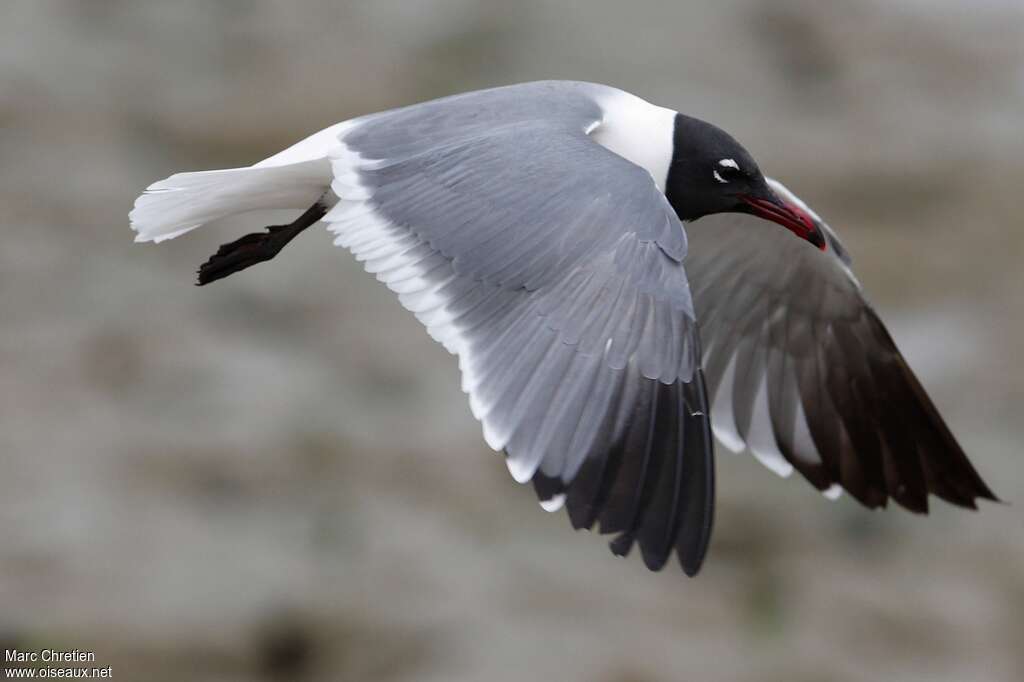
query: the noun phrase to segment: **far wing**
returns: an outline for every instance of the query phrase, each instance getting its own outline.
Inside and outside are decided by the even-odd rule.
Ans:
[[[844,263],[845,253],[828,227],[830,248],[825,254],[774,225],[750,216],[714,216],[687,225],[691,252],[686,262],[705,348],[703,357],[712,408],[712,425],[721,442],[737,452],[745,447],[775,472],[785,476],[795,468],[820,490],[838,493],[839,485],[867,507],[885,506],[890,497],[910,511],[927,512],[929,492],[959,506],[974,507],[976,498],[995,499],[959,446]]]

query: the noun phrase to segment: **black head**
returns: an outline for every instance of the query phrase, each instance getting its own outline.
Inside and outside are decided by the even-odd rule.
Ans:
[[[665,190],[666,196],[681,220],[693,221],[707,215],[732,212],[753,214],[781,225],[820,248],[824,246],[824,238],[811,219],[802,211],[784,201],[771,190],[753,158],[732,136],[714,125],[678,113],[675,118],[674,147]]]

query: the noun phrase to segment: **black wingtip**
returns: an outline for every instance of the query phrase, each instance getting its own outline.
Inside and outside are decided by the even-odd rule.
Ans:
[[[975,482],[975,486],[967,496],[956,498],[940,495],[937,496],[956,506],[974,511],[979,510],[978,500],[989,502],[1003,506],[1010,506],[1011,503],[1001,498],[994,494],[979,476]]]
[[[693,561],[688,561],[681,558],[680,563],[682,569],[685,575],[689,578],[695,578],[699,573],[703,565],[703,556]]]
[[[577,475],[568,483],[537,471],[532,480],[538,498],[543,501],[560,494],[566,495],[565,506],[574,527],[590,529],[597,525],[600,533],[613,535],[608,547],[615,556],[628,556],[637,546],[647,569],[660,572],[675,552],[684,574],[692,578],[698,574],[707,552],[713,524],[714,490],[714,454],[703,374],[699,370],[693,381],[663,384],[656,380],[640,380],[650,398],[639,411],[632,403],[627,413],[632,420],[619,435],[605,439],[602,446],[585,459]]]
[[[682,571],[689,577],[696,577],[702,566],[708,551],[714,525],[715,479],[714,440],[711,431],[706,383],[703,371],[699,369],[691,382],[684,385],[684,393],[687,409],[687,429],[695,436],[690,442],[692,455],[685,460],[693,467],[687,475],[693,482],[684,511],[683,521],[676,543],[676,551]],[[702,458],[696,455],[700,452],[706,453]]]
[[[993,494],[989,494],[991,496],[981,497],[978,499],[983,499],[989,502],[1002,506],[1009,507],[1013,506],[1012,502],[998,497]]]
[[[975,500],[983,500],[1002,505],[1009,505],[1010,503],[1002,499],[995,494],[974,467],[972,465],[972,471],[974,480],[975,488],[973,492]]]
[[[610,551],[616,556],[625,557],[629,555],[634,543],[634,537],[629,533],[622,533],[609,542]]]

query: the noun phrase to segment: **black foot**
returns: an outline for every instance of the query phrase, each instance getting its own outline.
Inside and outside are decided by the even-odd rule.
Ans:
[[[204,285],[254,265],[271,259],[283,248],[284,244],[277,245],[274,238],[287,226],[268,226],[267,232],[248,234],[233,242],[220,246],[217,252],[201,265],[198,271],[198,285]]]
[[[296,236],[305,229],[319,220],[325,214],[325,208],[318,203],[289,225],[268,226],[266,232],[248,234],[235,241],[221,246],[216,253],[199,267],[197,285],[201,286],[223,278],[252,266],[272,259]]]

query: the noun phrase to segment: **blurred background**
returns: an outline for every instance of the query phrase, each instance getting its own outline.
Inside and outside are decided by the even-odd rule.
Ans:
[[[1024,183],[1024,7],[1017,1],[865,0],[494,2],[447,0],[180,2],[6,0],[0,10],[0,199],[3,209],[0,285],[0,640],[6,647],[91,649],[119,680],[588,680],[598,681],[1024,680],[1024,517],[1021,513],[1024,295],[1021,193]],[[721,125],[745,143],[766,170],[795,189],[844,236],[866,289],[977,467],[1009,504],[965,513],[935,501],[932,516],[864,511],[848,498],[830,504],[800,479],[781,480],[750,458],[720,451],[718,525],[702,575],[689,581],[676,568],[649,575],[638,558],[615,560],[601,538],[573,532],[564,514],[546,515],[485,446],[460,391],[455,360],[431,342],[412,317],[322,231],[310,230],[275,262],[201,290],[192,286],[194,270],[219,244],[288,216],[250,215],[157,247],[133,244],[126,215],[144,186],[175,171],[248,165],[337,120],[455,92],[545,77],[605,82]]]

